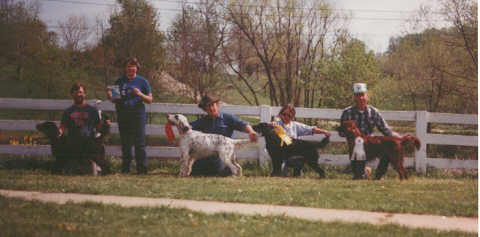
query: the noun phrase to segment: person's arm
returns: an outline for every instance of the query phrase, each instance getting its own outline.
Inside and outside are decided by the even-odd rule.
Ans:
[[[112,102],[112,103],[116,103],[120,98],[114,98],[112,97],[112,93],[110,89],[108,87],[107,89],[107,96],[108,100]],[[114,84],[115,85],[120,87],[120,78],[116,80]]]
[[[337,127],[338,135],[341,137],[345,137],[345,135],[343,131],[341,129],[341,126],[343,126],[343,122],[347,120],[349,120],[348,115],[347,109],[345,109],[342,113],[340,120],[340,126],[338,129]]]
[[[331,135],[329,131],[317,128],[318,127],[314,127],[312,130],[312,133],[315,134],[323,134],[328,137]]]
[[[257,134],[251,126],[252,125],[247,124],[245,127],[245,133],[246,131],[249,135],[249,139],[253,142],[256,142],[257,140]]]
[[[153,102],[153,98],[152,93],[144,94],[137,88],[134,88],[133,91],[133,93],[141,98],[143,102],[150,104]]]
[[[58,129],[58,137],[62,136],[67,129],[66,125],[63,123],[61,123]]]
[[[67,129],[66,123],[67,124],[69,122],[70,118],[67,113],[68,109],[63,112],[62,117],[60,123],[60,125],[58,129],[58,137],[62,136]]]
[[[256,142],[257,140],[257,134],[251,126],[251,125],[232,114],[224,114],[224,118],[228,119],[227,120],[227,124],[231,124],[229,125],[232,126],[234,130],[242,131],[248,133],[249,137],[249,138],[252,142]]]
[[[153,98],[150,85],[146,79],[145,80],[144,78],[143,83],[141,86],[142,89],[141,90],[137,88],[133,88],[133,93],[141,98],[141,100],[145,103],[150,104],[153,102]]]
[[[379,131],[385,136],[398,136],[398,134],[394,133],[390,128],[387,123],[383,118],[381,114],[377,111],[372,111],[374,112],[374,116],[373,119],[376,126]]]
[[[112,93],[108,88],[107,90],[107,96],[108,100],[112,102],[113,103],[115,103],[118,99],[119,98],[114,98],[112,97]]]

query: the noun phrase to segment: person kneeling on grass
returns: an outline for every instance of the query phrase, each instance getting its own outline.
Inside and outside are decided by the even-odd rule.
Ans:
[[[294,121],[296,114],[295,108],[292,104],[288,104],[283,106],[278,115],[281,120],[273,122],[272,121],[272,125],[280,125],[285,131],[288,136],[294,139],[296,139],[301,136],[317,134],[323,134],[329,138],[331,134],[326,130],[320,129],[314,126],[309,126],[299,122]],[[286,176],[287,172],[287,168],[289,167],[294,169],[294,176],[299,176],[303,167],[304,163],[304,157],[300,156],[291,156],[281,164],[276,163],[278,162],[273,162],[273,173],[278,175],[278,170],[282,170],[281,171],[282,176]],[[296,148],[292,148],[293,150]]]
[[[241,120],[234,115],[226,113],[219,112],[219,104],[220,100],[210,95],[204,95],[198,105],[198,106],[207,113],[207,115],[191,123],[192,129],[206,133],[219,134],[228,137],[232,137],[234,130],[240,131],[248,133],[251,141],[257,141],[257,134],[248,123]],[[224,164],[218,156],[213,156],[205,158],[198,159],[193,163],[191,176],[231,176],[232,174],[231,170]]]

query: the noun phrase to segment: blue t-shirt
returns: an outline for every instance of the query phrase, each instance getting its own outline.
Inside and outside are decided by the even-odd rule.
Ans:
[[[249,123],[244,122],[234,115],[225,113],[219,113],[217,117],[213,119],[209,116],[203,117],[191,123],[192,129],[206,133],[214,134],[218,134],[229,137],[232,137],[234,130],[243,131],[245,130],[245,126]]]
[[[73,105],[66,109],[63,113],[61,123],[64,124],[67,129],[68,136],[77,137],[89,137],[93,136],[96,126],[100,121],[98,110],[94,107],[87,104],[83,107],[80,107]]]
[[[140,90],[143,94],[147,95],[151,93],[151,88],[149,84],[147,79],[146,79],[141,76],[137,75],[134,79],[130,79],[125,76],[121,77],[116,80],[115,85],[119,85],[120,97],[116,102],[116,108],[117,112],[145,112],[145,107],[142,98],[138,96],[133,93],[133,89],[136,88]]]

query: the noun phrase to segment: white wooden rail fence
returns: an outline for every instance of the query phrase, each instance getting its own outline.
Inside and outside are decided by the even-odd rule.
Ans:
[[[424,111],[382,111],[384,119],[394,121],[412,121],[416,123],[416,134],[422,142],[421,149],[415,153],[415,158],[406,158],[405,167],[415,167],[417,172],[425,173],[427,168],[474,169],[478,168],[477,160],[462,160],[439,158],[428,158],[426,150],[427,144],[472,146],[478,146],[478,136],[429,134],[427,130],[427,123],[466,124],[478,124],[477,115],[468,115],[437,113],[431,113]],[[30,99],[0,98],[0,109],[61,111],[71,105],[71,100]],[[272,116],[277,115],[281,107],[259,106],[241,106],[223,105],[220,111],[243,116],[255,116],[262,122],[269,122]],[[147,106],[147,111],[153,113],[205,114],[196,105],[188,104],[175,104],[155,103]],[[29,146],[0,145],[0,154],[39,155],[50,155],[49,145]],[[297,108],[297,118],[339,119],[343,110],[331,109],[321,109]],[[264,148],[265,144],[264,139],[259,139],[259,145],[237,151],[238,159],[257,159],[262,165],[269,158]],[[0,120],[0,130],[33,131],[36,124],[44,121],[26,120]],[[181,156],[177,148],[173,146],[166,147],[158,146],[149,146],[146,151],[149,157],[169,158]],[[344,165],[349,164],[348,155],[320,154],[319,164]],[[165,135],[164,125],[154,125],[148,124],[146,134]],[[106,146],[107,155],[120,156],[121,152],[120,146]],[[97,107],[104,111],[114,111],[114,105],[108,101],[102,101]],[[332,131],[331,142],[345,142],[344,138],[340,137],[336,131]],[[315,135],[301,138],[308,140],[321,140],[324,135]],[[247,134],[239,132],[235,132],[233,137],[237,138],[241,137],[246,138]],[[118,133],[118,124],[112,123],[112,133]],[[88,103],[94,105],[95,100],[88,100]]]

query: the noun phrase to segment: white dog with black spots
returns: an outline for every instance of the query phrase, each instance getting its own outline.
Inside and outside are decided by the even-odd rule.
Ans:
[[[214,155],[218,155],[221,160],[230,168],[234,176],[242,176],[242,169],[238,162],[235,155],[235,149],[241,145],[251,143],[250,139],[231,139],[231,138],[216,134],[208,134],[193,130],[190,125],[187,118],[181,114],[168,114],[167,119],[170,123],[176,126],[181,136],[178,144],[181,154],[181,159],[180,174],[178,175],[185,177],[190,175],[194,161],[197,159],[204,158]]]

